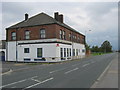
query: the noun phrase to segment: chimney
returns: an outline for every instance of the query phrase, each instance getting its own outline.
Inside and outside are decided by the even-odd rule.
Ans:
[[[58,21],[59,21],[59,17],[58,12],[55,12],[54,14],[54,18]]]
[[[25,17],[25,22],[28,18],[28,14],[26,12]]]
[[[63,15],[61,13],[59,16],[59,20],[62,24],[63,22]]]

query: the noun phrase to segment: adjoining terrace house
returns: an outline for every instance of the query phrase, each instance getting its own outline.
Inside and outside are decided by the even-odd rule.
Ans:
[[[63,15],[56,12],[54,14],[54,18],[44,13],[41,13],[30,18],[29,19],[28,14],[25,14],[25,20],[22,21],[6,29],[7,51],[7,56],[6,56],[8,61],[28,62],[55,62],[69,60],[85,57],[85,36],[64,23],[63,22]]]

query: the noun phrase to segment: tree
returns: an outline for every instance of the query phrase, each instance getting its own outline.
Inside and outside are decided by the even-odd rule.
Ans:
[[[106,42],[105,40],[101,46],[101,51],[106,53],[107,52],[112,52],[112,46],[109,41],[106,40]]]

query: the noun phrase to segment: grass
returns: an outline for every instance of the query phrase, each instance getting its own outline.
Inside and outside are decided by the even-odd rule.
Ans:
[[[104,53],[102,52],[93,52],[95,53],[90,54],[94,56],[99,55],[108,54],[113,52]]]

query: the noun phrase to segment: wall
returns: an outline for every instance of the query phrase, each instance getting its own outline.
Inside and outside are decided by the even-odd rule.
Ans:
[[[60,30],[64,30],[66,34],[66,39],[67,41],[71,41],[69,37],[70,32],[71,34],[76,36],[78,38],[79,36],[80,40],[79,42],[78,39],[72,39],[73,42],[84,44],[85,43],[85,39],[84,35],[80,34],[81,33],[74,32],[62,26],[56,24],[52,24],[50,25],[44,25],[31,27],[27,27],[15,29],[11,29],[7,30],[7,35],[6,33],[7,37],[7,41],[12,41],[11,38],[11,33],[13,32],[17,32],[17,41],[25,40],[25,33],[24,35],[25,30],[29,30],[30,32],[30,40],[37,40],[41,39],[40,36],[40,29],[45,28],[46,30],[46,38],[44,39],[51,39],[55,38],[60,39]]]
[[[85,53],[82,53],[82,49],[86,49],[85,48],[83,44],[74,43],[72,44],[71,42],[63,40],[55,39],[47,39],[43,40],[33,40],[17,41],[17,45],[18,43],[17,47],[18,55],[17,53],[18,59],[17,57],[18,61],[24,61],[24,58],[30,58],[32,62],[33,61],[35,60],[33,59],[37,59],[37,48],[43,48],[43,57],[47,59],[47,62],[52,62],[61,61],[60,52],[60,48],[71,48],[71,50],[74,49],[80,49],[79,55],[77,56],[71,57],[71,59],[75,59],[84,57],[85,55]],[[8,61],[16,61],[16,42],[12,41],[14,42],[8,42]],[[29,43],[33,42],[31,43],[44,42],[43,41],[45,42],[56,41],[70,43],[73,45],[61,44],[60,43],[58,47],[57,44],[58,43],[50,43],[46,44],[48,43],[40,44],[26,44],[24,43]],[[24,48],[30,48],[30,53],[24,53]],[[66,54],[67,56],[67,51],[66,50]],[[67,57],[65,58],[67,61]],[[72,50],[71,53],[72,55]],[[63,55],[64,57],[64,54]]]

